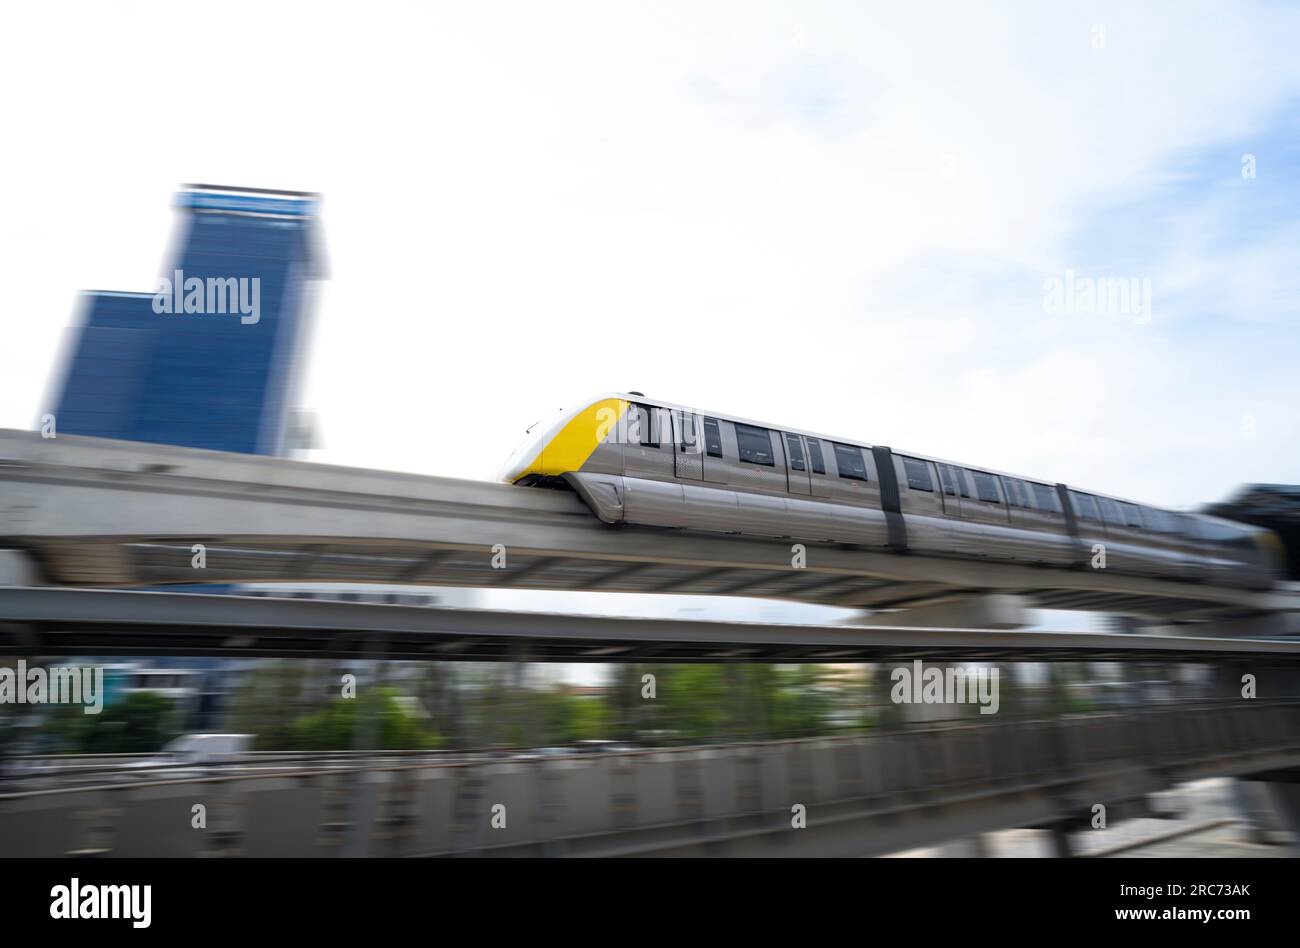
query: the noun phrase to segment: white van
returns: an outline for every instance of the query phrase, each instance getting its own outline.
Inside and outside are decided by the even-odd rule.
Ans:
[[[192,734],[178,737],[163,747],[153,759],[137,761],[125,766],[138,777],[149,779],[182,779],[203,775],[203,768],[223,762],[234,760],[252,748],[254,736],[245,734]],[[188,766],[199,770],[187,770]]]
[[[200,765],[233,759],[248,751],[252,747],[253,736],[245,734],[192,734],[177,738],[165,746],[161,751],[162,755],[172,759],[168,762]]]

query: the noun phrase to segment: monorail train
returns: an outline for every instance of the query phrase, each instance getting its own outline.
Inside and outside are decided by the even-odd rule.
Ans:
[[[908,553],[1067,568],[1097,567],[1104,547],[1104,568],[1117,573],[1243,588],[1269,588],[1282,573],[1282,546],[1272,531],[1210,516],[1166,510],[1071,487],[925,456],[648,400],[638,393],[603,395],[560,413],[552,422],[536,424],[501,474],[506,483],[572,487],[601,521],[771,538],[827,542]]]

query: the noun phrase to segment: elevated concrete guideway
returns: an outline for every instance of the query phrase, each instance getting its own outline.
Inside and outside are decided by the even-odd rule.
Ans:
[[[763,540],[601,524],[572,493],[508,485],[330,466],[296,461],[102,439],[0,431],[0,545],[30,556],[35,583],[82,586],[142,586],[175,583],[292,582],[348,582],[768,597],[854,608],[897,609],[964,594],[1008,593],[1044,608],[1095,609],[1173,620],[1231,619],[1297,610],[1295,592],[1255,592],[1086,571],[1055,570],[914,556],[807,542],[806,569],[792,567],[791,540]],[[204,545],[205,569],[193,568],[194,544]],[[504,550],[505,568],[493,568],[494,549]]]

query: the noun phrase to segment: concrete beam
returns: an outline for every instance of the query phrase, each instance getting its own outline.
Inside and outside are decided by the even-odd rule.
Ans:
[[[869,626],[910,627],[933,627],[983,629],[1013,629],[1026,627],[1032,623],[1029,603],[1021,596],[1005,594],[990,594],[977,596],[953,597],[948,601],[905,608],[896,611],[878,612],[846,620],[846,624]]]

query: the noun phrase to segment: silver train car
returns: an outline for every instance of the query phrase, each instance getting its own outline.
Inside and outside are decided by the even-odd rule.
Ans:
[[[596,397],[535,426],[500,474],[506,483],[573,488],[600,520],[610,524],[632,524],[758,537],[837,543],[907,553],[1060,568],[1089,568],[1104,547],[1105,569],[1123,574],[1252,589],[1269,588],[1282,573],[1282,545],[1272,531],[1210,516],[1167,510],[1071,487],[918,454],[652,401],[635,392]]]

